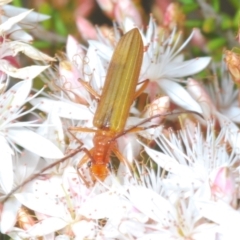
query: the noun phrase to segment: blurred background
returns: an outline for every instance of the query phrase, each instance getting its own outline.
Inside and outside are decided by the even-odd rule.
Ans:
[[[177,26],[187,35],[191,32],[192,28],[198,28],[204,39],[205,47],[201,48],[192,46],[193,54],[197,56],[207,54],[212,55],[215,60],[220,60],[222,56],[222,50],[226,48],[230,49],[238,45],[236,38],[240,24],[240,0],[179,0],[175,1],[171,0],[133,0],[131,1],[141,16],[141,25],[146,27],[148,23],[150,13],[152,13],[157,22],[160,23],[164,21],[165,15],[168,8],[169,4],[174,3],[173,13]],[[34,33],[35,39],[34,45],[46,51],[53,56],[57,50],[64,50],[66,37],[70,34],[77,38],[81,42],[86,44],[86,37],[89,39],[91,36],[85,36],[84,30],[86,29],[88,22],[82,20],[83,19],[94,25],[101,26],[111,26],[116,16],[107,2],[115,2],[111,0],[33,0],[31,1],[15,0],[11,3],[16,6],[35,9],[37,11],[51,16],[51,19],[42,23],[43,32],[39,31],[39,27]]]

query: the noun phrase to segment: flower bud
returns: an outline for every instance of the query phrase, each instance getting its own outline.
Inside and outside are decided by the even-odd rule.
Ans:
[[[225,59],[224,59],[226,63],[228,69],[231,75],[233,80],[236,84],[240,84],[240,55],[239,53],[227,50],[225,50]]]
[[[165,13],[163,21],[164,25],[165,26],[169,27],[171,29],[175,27],[176,25],[180,27],[183,25],[185,18],[185,16],[182,11],[179,5],[180,4],[174,3],[170,3],[172,4],[169,4]]]
[[[198,102],[202,109],[205,119],[211,119],[212,117],[212,113],[213,115],[216,110],[214,104],[204,88],[199,82],[191,78],[189,78],[187,84],[187,89],[188,91],[194,99]]]
[[[211,189],[212,194],[215,198],[220,199],[224,201],[229,204],[234,204],[236,198],[234,197],[236,194],[235,183],[232,172],[230,170],[228,167],[222,167],[220,168],[219,168],[215,176],[214,180],[212,184]]]
[[[170,100],[168,96],[164,96],[154,100],[151,104],[149,104],[147,109],[144,115],[146,117],[152,117],[158,114],[164,114],[168,112],[169,110],[170,104]],[[163,117],[152,118],[151,122],[158,124],[160,123]]]

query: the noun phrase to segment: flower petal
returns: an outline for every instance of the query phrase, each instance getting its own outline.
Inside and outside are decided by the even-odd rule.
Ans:
[[[89,47],[88,51],[93,49],[96,51],[97,48],[97,51],[98,55],[107,61],[109,61],[111,59],[113,52],[114,51],[107,46],[106,45],[94,40],[89,40],[88,43],[89,43]]]
[[[49,183],[45,183],[46,191],[44,196],[43,192],[41,197],[41,193],[37,195],[32,193],[17,193],[13,195],[18,199],[19,203],[20,202],[24,205],[30,209],[49,216],[53,217],[62,218],[66,220],[65,208],[62,203],[57,202],[57,198],[54,198],[53,194],[50,193],[50,189],[51,190],[49,186],[46,185]],[[47,196],[49,191],[51,196]],[[38,181],[38,183],[44,182],[42,181]],[[54,185],[50,183],[51,187]],[[36,186],[38,187],[36,183],[35,188]]]
[[[232,208],[227,204],[224,202],[220,201],[216,202],[208,201],[197,201],[196,204],[199,209],[200,213],[206,218],[220,225],[220,231],[226,234],[229,238],[230,239],[237,239],[234,237],[238,236],[239,238],[240,234],[239,224],[240,220],[240,216],[239,212]]]
[[[77,239],[94,239],[95,231],[95,222],[93,221],[87,220],[84,220],[77,222],[72,225],[72,230]]]
[[[168,74],[166,75],[169,77],[175,77],[173,78],[189,76],[197,73],[201,71],[205,68],[206,68],[209,63],[210,63],[211,59],[210,57],[201,57],[193,59],[179,63],[172,62],[171,64],[167,65],[165,70]]]
[[[171,99],[174,102],[179,106],[180,106],[185,109],[192,111],[195,111],[201,114],[202,112],[201,108],[199,105],[190,95],[181,85],[175,82],[165,79],[161,79],[158,83],[160,87]]]
[[[199,104],[200,105],[204,115],[205,119],[211,119],[211,114],[215,112],[216,111],[216,107],[215,107],[213,102],[204,88],[199,82],[191,78],[188,78],[187,83],[187,89],[190,94]]]
[[[39,109],[45,112],[49,113],[53,111],[54,110],[58,116],[70,119],[81,120],[88,120],[93,118],[93,114],[90,111],[85,105],[77,104],[70,102],[57,101],[45,98],[36,98],[32,100],[31,99],[30,103],[35,106]]]
[[[193,178],[194,176],[194,174],[188,166],[182,165],[176,160],[173,158],[169,156],[155,150],[151,149],[148,147],[144,145],[145,149],[145,150],[150,157],[161,167],[165,169],[165,170],[175,174],[181,176],[185,178]]]
[[[35,65],[18,69],[12,66],[9,62],[5,60],[1,60],[0,63],[0,70],[12,77],[16,78],[25,79],[33,79],[37,76],[43,71],[49,67],[50,66],[37,66]]]
[[[36,224],[31,228],[27,231],[29,235],[37,237],[37,236],[41,236],[56,232],[57,231],[63,228],[68,224],[66,220],[54,217],[50,217],[48,218],[43,220]]]
[[[50,18],[50,16],[43,14],[37,13],[31,10],[29,11],[31,12],[30,14],[28,13],[22,22],[38,22],[46,20]],[[7,16],[14,16],[19,14],[28,12],[28,9],[17,7],[10,5],[6,5],[2,7],[4,11]]]
[[[39,51],[35,48],[28,44],[18,41],[12,41],[8,43],[5,43],[6,46],[4,47],[10,48],[13,52],[13,56],[15,56],[20,52],[24,53],[27,56],[35,60],[46,61],[55,61],[55,59]]]
[[[165,199],[153,191],[144,187],[136,186],[131,186],[129,189],[129,194],[130,194],[129,198],[130,200],[133,204],[133,206],[153,220],[160,222],[164,225],[164,221],[168,220],[170,215],[174,218],[177,217],[174,215],[176,215],[171,204]],[[157,213],[162,213],[160,214],[155,214]]]
[[[229,143],[233,148],[236,153],[239,153],[240,149],[240,135],[239,128],[236,124],[229,120],[229,118],[228,118],[222,114],[218,112],[217,111],[216,115],[222,128],[223,128],[227,126],[228,127],[228,131],[226,135],[226,139],[230,142]]]
[[[33,37],[22,29],[18,24],[15,24],[8,32],[7,30],[7,34],[9,34],[11,39],[19,41],[29,42],[33,41]]]
[[[55,237],[55,240],[70,240],[70,236],[64,235],[59,235]]]
[[[1,215],[1,223],[0,228],[1,226],[1,232],[4,233],[5,233],[12,229],[15,224],[17,220],[17,213],[21,206],[21,203],[15,198],[10,198],[4,203]]]
[[[30,80],[24,80],[26,81],[22,81],[15,84],[6,94],[10,93],[12,95],[8,97],[12,98],[11,99],[11,106],[16,106],[14,105],[20,106],[24,104],[31,90],[32,86],[32,81]]]
[[[47,139],[39,135],[32,131],[25,128],[10,128],[8,132],[9,137],[19,145],[26,149],[39,155],[40,156],[48,158],[52,158],[56,159],[61,158],[64,156],[62,152],[53,143]]]
[[[12,17],[8,19],[0,25],[0,32],[2,33],[6,32],[11,29],[13,25],[19,22],[23,19],[31,12],[33,11],[31,10],[27,10],[29,11],[25,11],[20,14],[19,14],[16,16]]]
[[[63,123],[60,118],[56,113],[55,115],[55,111],[52,111],[52,112],[48,114],[48,116],[47,120],[43,122],[41,126],[38,128],[36,132],[42,136],[48,139],[57,146],[63,151],[64,151],[65,147],[65,139],[63,127]]]
[[[223,108],[222,107],[221,112],[224,114],[222,115],[229,116],[227,117],[236,123],[238,123],[239,125],[240,121],[240,116],[239,111],[240,113],[240,108],[237,106],[232,106],[234,105],[230,106],[227,108]]]
[[[124,211],[125,206],[125,201],[122,199],[115,193],[115,194],[111,191],[100,194],[99,194],[90,199],[89,199],[82,205],[80,210],[79,213],[80,214],[88,218],[95,219],[100,219],[113,217],[115,215],[120,211]]]
[[[13,159],[13,165],[16,172],[17,170],[17,174],[15,175],[17,178],[17,184],[19,184],[25,181],[26,179],[27,178],[38,171],[40,166],[43,161],[39,162],[40,158],[40,156],[36,155],[36,154],[26,150],[21,155],[21,157],[17,159]],[[41,168],[43,168],[42,166]]]
[[[1,148],[0,155],[0,183],[1,187],[5,193],[9,193],[11,191],[13,184],[13,174],[12,157],[14,154],[12,150],[9,146],[7,142],[4,137],[0,136],[0,144]]]
[[[66,51],[67,55],[70,60],[73,60],[76,55],[79,51],[80,49],[79,44],[73,36],[69,35],[68,35],[66,47]]]

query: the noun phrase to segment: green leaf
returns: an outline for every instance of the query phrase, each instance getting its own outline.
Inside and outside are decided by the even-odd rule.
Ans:
[[[43,41],[34,41],[33,44],[34,47],[42,49],[43,48],[47,48],[51,46],[51,43]]]
[[[66,36],[68,33],[67,29],[62,19],[61,20],[61,15],[60,17],[59,13],[55,12],[54,17],[53,15],[54,21],[55,31],[61,35]]]
[[[40,12],[47,15],[51,16],[53,11],[52,7],[46,2],[45,2],[41,4],[39,8],[39,12]],[[53,20],[49,19],[47,20],[42,22],[43,27],[48,30],[51,29],[52,24],[51,21]]]
[[[240,1],[238,0],[229,0],[235,9],[239,9],[240,7]]]
[[[19,7],[23,7],[22,2],[21,0],[13,0],[12,3],[14,6]]]
[[[198,28],[202,27],[202,21],[200,20],[186,20],[184,24],[185,26],[191,28],[198,27]]]
[[[181,7],[183,12],[186,14],[189,13],[191,13],[200,7],[198,5],[197,3],[192,3],[190,4],[182,5],[182,7]]]
[[[220,9],[220,1],[218,0],[212,0],[212,5],[216,13],[217,12],[218,13]]]
[[[231,28],[233,24],[232,20],[228,15],[224,14],[223,16],[222,14],[221,28],[224,30]]]
[[[191,51],[195,57],[200,56],[198,55],[203,55],[203,53],[201,49],[197,46],[191,46]]]
[[[185,4],[191,4],[195,3],[195,0],[179,0],[180,3]]]
[[[209,73],[207,69],[204,70],[200,72],[195,75],[197,77],[195,78],[201,79],[208,78],[209,77]]]
[[[240,8],[236,13],[233,19],[233,23],[236,28],[239,28],[240,26]]]
[[[207,43],[207,47],[212,51],[217,50],[219,48],[223,48],[226,44],[226,39],[224,38],[219,37],[219,38],[212,39]]]
[[[208,18],[204,20],[203,23],[202,28],[203,32],[208,33],[210,33],[214,31],[216,27],[215,21],[217,21],[213,18]]]
[[[53,13],[53,7],[52,9],[51,5],[46,2],[43,2],[39,7],[39,12],[49,15],[51,15],[52,11]]]

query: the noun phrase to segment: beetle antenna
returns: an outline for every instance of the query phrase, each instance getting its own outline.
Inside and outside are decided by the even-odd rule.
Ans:
[[[144,124],[155,118],[167,116],[172,115],[181,114],[192,113],[197,115],[201,117],[203,116],[199,113],[195,111],[182,111],[180,112],[170,112],[162,114],[157,114],[153,116],[147,118],[143,120],[139,123],[138,124],[127,129],[118,134],[113,138],[112,137],[111,141],[115,141],[118,138],[126,134],[127,133],[132,132],[135,128]],[[152,128],[160,126],[155,124],[150,126],[149,126],[142,129],[143,130],[145,130],[151,128]]]

